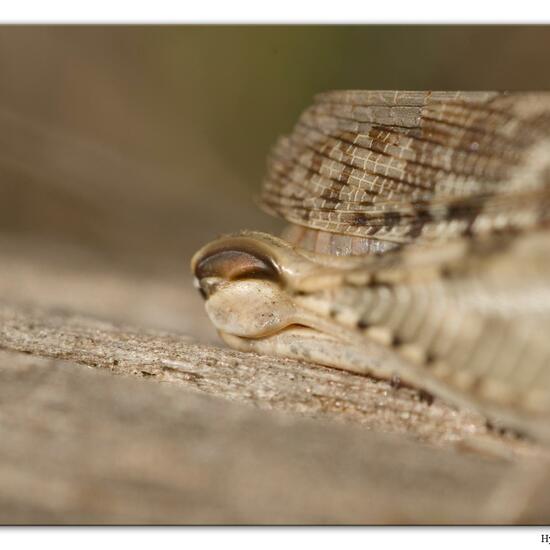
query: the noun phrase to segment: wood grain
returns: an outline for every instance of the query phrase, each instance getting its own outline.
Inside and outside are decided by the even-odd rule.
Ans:
[[[112,375],[65,361],[3,351],[0,355],[0,431],[0,523],[107,524],[204,524],[215,523],[248,524],[467,523],[548,522],[550,507],[541,499],[548,491],[537,465],[529,461],[518,464],[422,446],[401,438],[372,433],[358,427],[308,420],[297,416],[263,411],[189,391],[186,387]]]
[[[88,317],[2,304],[0,308],[0,348],[48,358],[64,359],[107,370],[117,374],[157,380],[266,409],[273,409],[318,418],[324,418],[361,424],[365,429],[405,434],[425,442],[441,444],[497,443],[507,449],[530,450],[534,447],[511,436],[500,435],[487,427],[484,417],[466,409],[459,410],[412,388],[400,387],[390,382],[294,360],[256,355],[199,344],[182,334],[150,331],[99,321]]]

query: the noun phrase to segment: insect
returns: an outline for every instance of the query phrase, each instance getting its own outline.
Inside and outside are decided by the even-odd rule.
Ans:
[[[261,197],[262,208],[290,222],[282,237],[247,231],[221,238],[200,249],[191,261],[196,284],[205,299],[207,313],[226,343],[235,348],[302,359],[380,378],[398,378],[457,405],[475,407],[489,419],[550,443],[550,93],[338,91],[321,94],[300,118],[290,135],[279,140],[270,157]]]

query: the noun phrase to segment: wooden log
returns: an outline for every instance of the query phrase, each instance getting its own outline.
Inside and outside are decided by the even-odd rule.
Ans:
[[[8,350],[19,351],[38,356],[66,359],[90,366],[107,369],[114,373],[167,382],[234,401],[240,401],[265,409],[274,409],[313,417],[357,423],[367,429],[402,434],[433,444],[472,444],[492,447],[511,452],[535,452],[535,446],[489,428],[481,415],[466,409],[459,410],[438,399],[412,388],[400,386],[391,382],[308,363],[239,352],[201,344],[184,335],[166,332],[155,332],[99,321],[86,317],[32,308],[24,308],[0,304],[0,347]]]
[[[62,523],[239,524],[320,523],[343,524],[386,523],[469,523],[548,522],[549,502],[533,501],[533,493],[547,494],[548,483],[541,485],[541,472],[530,463],[514,463],[420,445],[403,438],[366,431],[363,427],[316,421],[293,415],[264,411],[189,391],[193,383],[161,384],[129,376],[125,377],[63,361],[4,351],[0,355],[0,523]],[[100,324],[83,335],[82,322],[74,319],[63,328],[57,353],[69,355],[68,340],[84,348],[102,340]],[[47,324],[53,332],[56,323],[34,316],[36,333],[24,345],[22,331],[29,328],[30,318],[12,316],[10,331],[20,331],[20,347],[51,345]],[[119,362],[136,344],[127,331],[125,340],[118,332]],[[155,355],[165,353],[160,336],[147,362],[150,369]],[[177,379],[170,369],[165,381]],[[143,349],[134,356],[144,362]],[[144,363],[133,368],[145,370]]]

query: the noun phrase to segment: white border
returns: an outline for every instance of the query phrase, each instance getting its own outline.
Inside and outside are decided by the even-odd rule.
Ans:
[[[164,550],[179,549],[212,548],[227,550],[289,550],[293,548],[322,550],[349,549],[366,550],[373,548],[393,549],[450,550],[470,548],[496,548],[503,550],[522,548],[548,548],[548,544],[541,544],[541,534],[550,533],[550,529],[538,527],[462,527],[413,527],[291,528],[226,528],[182,527],[175,528],[0,528],[0,542],[4,548],[18,548],[22,547],[63,550],[102,550],[130,548],[134,550],[157,548]]]
[[[550,2],[543,0],[523,0],[519,2],[466,0],[459,2],[448,2],[437,0],[280,0],[269,3],[256,0],[156,0],[152,1],[128,0],[99,0],[78,3],[73,0],[19,0],[15,2],[4,2],[0,11],[0,22],[7,23],[248,23],[337,23],[344,24],[427,23],[431,24],[450,23],[522,23],[526,24],[550,22]]]

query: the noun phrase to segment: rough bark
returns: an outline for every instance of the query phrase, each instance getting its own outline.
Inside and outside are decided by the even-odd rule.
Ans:
[[[347,523],[470,523],[545,522],[548,518],[548,502],[543,502],[548,486],[541,483],[543,473],[529,462],[515,463],[424,446],[402,438],[365,431],[362,427],[315,421],[292,415],[263,411],[192,392],[180,386],[111,375],[68,362],[8,352],[0,353],[0,523],[202,523]]]
[[[200,344],[183,335],[165,332],[153,332],[99,321],[85,317],[16,306],[0,305],[0,347],[39,356],[66,359],[90,366],[108,369],[114,373],[154,379],[175,384],[228,399],[245,402],[266,409],[274,409],[316,417],[325,417],[362,424],[367,429],[404,434],[432,443],[461,443],[503,450],[534,451],[534,446],[490,430],[483,417],[469,410],[458,410],[442,401],[411,388],[398,386],[389,382],[303,362],[244,353]]]

